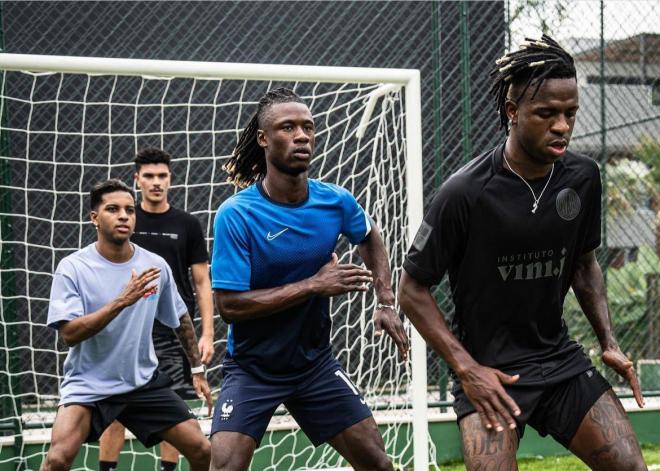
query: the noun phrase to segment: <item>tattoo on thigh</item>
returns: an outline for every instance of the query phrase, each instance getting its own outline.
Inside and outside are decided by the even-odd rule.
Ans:
[[[609,469],[615,469],[617,465],[628,461],[632,458],[640,455],[639,446],[632,427],[620,402],[613,395],[611,391],[601,397],[590,410],[585,418],[586,424],[596,435],[594,442],[599,444],[589,455],[590,465]]]
[[[506,429],[501,432],[490,431],[485,429],[477,416],[473,415],[467,417],[461,421],[460,426],[462,438],[465,464],[468,470],[473,471],[505,471],[516,469],[517,432]]]

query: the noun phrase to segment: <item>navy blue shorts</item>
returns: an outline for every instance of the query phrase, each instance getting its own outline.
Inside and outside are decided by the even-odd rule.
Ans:
[[[215,407],[211,431],[211,435],[221,431],[239,432],[250,436],[255,440],[258,446],[277,407],[281,404],[285,406],[310,440],[317,447],[351,426],[371,416],[371,412],[357,389],[349,379],[337,360],[333,358],[320,364],[310,376],[298,384],[284,384],[266,383],[241,368],[234,360],[227,358],[223,364],[223,382],[220,394]]]

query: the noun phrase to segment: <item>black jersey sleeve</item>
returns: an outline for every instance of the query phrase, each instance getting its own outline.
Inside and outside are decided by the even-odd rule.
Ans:
[[[459,259],[463,249],[466,238],[468,214],[468,202],[462,179],[454,177],[447,181],[441,188],[431,203],[404,262],[403,267],[409,275],[421,283],[428,285],[438,284],[453,261]]]
[[[189,266],[194,264],[208,261],[208,254],[206,242],[200,222],[195,216],[190,215],[188,227],[189,234],[187,238],[188,246],[187,248],[188,258],[187,262]]]
[[[597,164],[593,162],[591,178],[592,185],[589,195],[590,200],[587,204],[587,213],[585,219],[585,229],[581,253],[587,253],[599,247],[601,243],[601,214],[602,188],[600,172]]]

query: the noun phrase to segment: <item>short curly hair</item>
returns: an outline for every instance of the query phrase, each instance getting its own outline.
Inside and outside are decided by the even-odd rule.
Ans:
[[[97,210],[102,201],[102,198],[104,194],[120,191],[129,193],[135,201],[135,196],[131,188],[123,182],[117,179],[109,179],[109,180],[98,183],[94,186],[90,192],[90,202],[91,210]]]
[[[156,164],[163,163],[170,167],[171,157],[168,153],[161,149],[153,147],[148,147],[140,150],[137,154],[134,160],[136,171],[139,172],[141,166],[147,164]]]

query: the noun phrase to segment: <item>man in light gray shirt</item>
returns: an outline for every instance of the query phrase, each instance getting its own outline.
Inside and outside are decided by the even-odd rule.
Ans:
[[[41,471],[68,470],[83,443],[97,441],[104,429],[116,419],[124,425],[148,448],[164,440],[175,446],[189,461],[191,471],[207,471],[210,463],[210,444],[202,432],[194,415],[183,401],[169,387],[171,381],[165,374],[159,373],[151,335],[154,319],[176,330],[191,365],[200,366],[201,362],[194,330],[185,305],[178,293],[169,266],[161,257],[130,243],[129,239],[135,226],[135,199],[130,188],[118,180],[110,180],[97,185],[91,192],[91,219],[97,230],[97,241],[65,258],[59,264],[53,278],[47,324],[57,330],[70,349],[65,362],[58,412],[53,427],[51,445]],[[212,403],[209,387],[203,372],[193,375],[193,385],[198,395],[206,397],[209,407]]]

